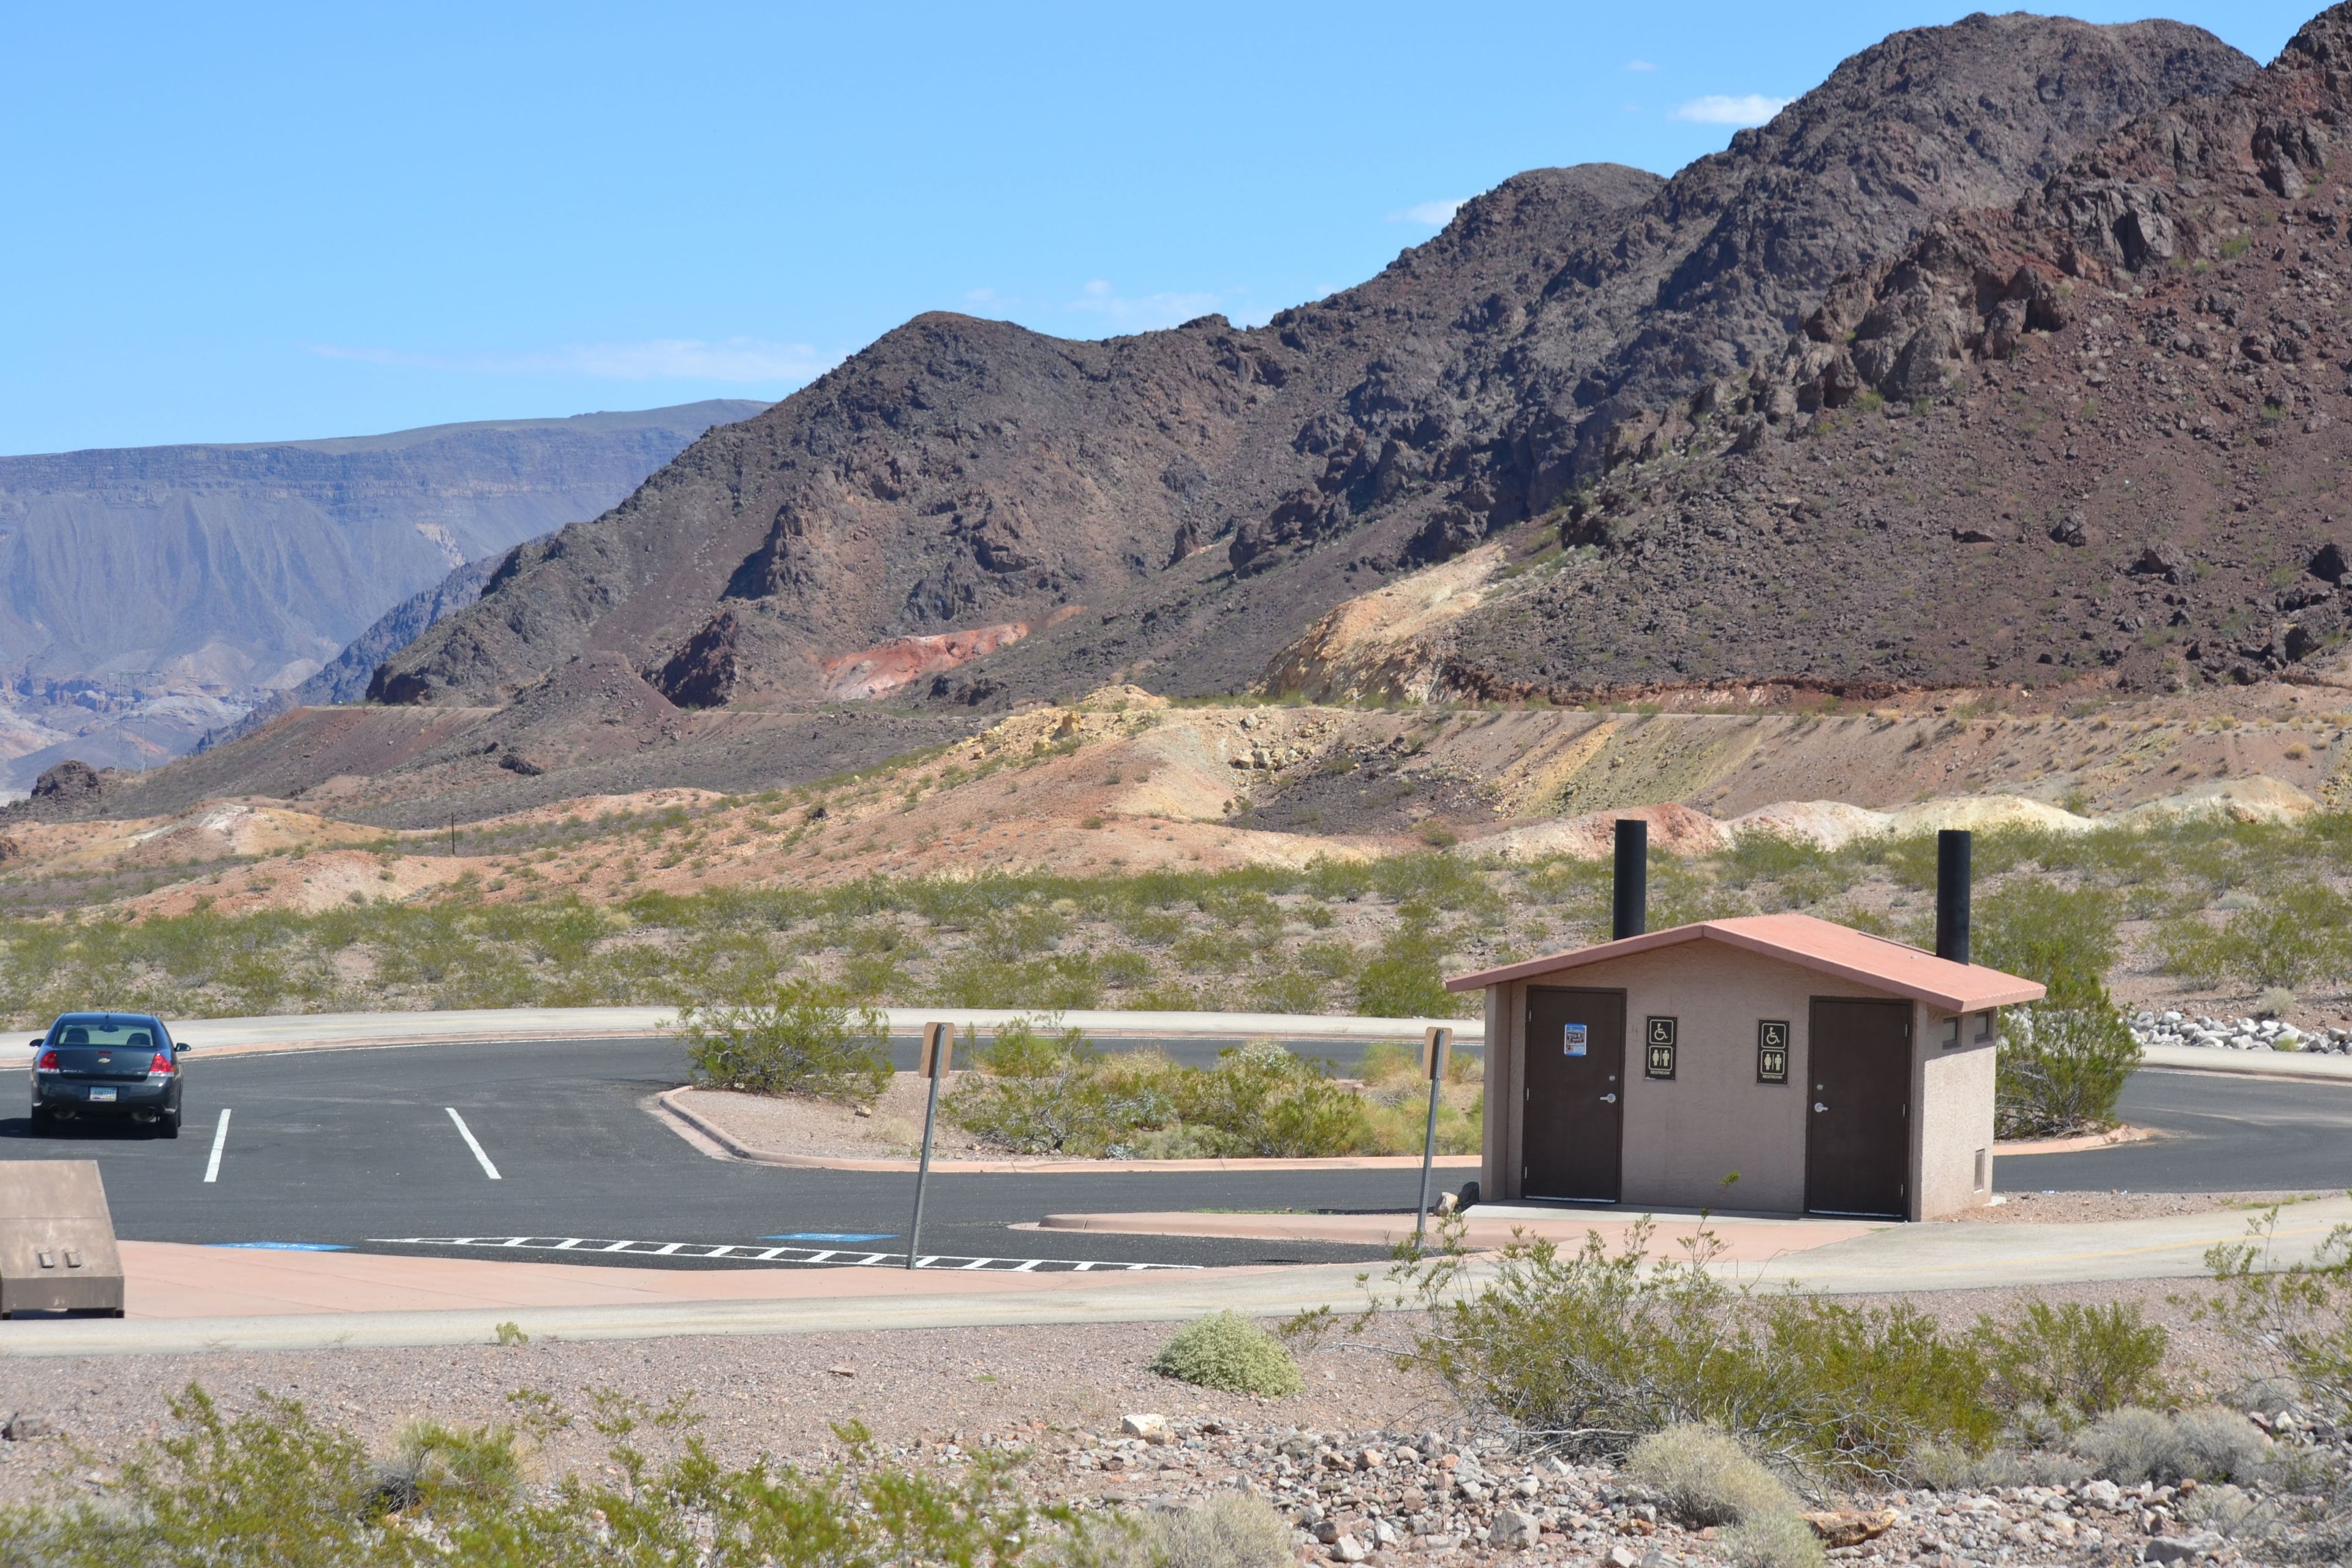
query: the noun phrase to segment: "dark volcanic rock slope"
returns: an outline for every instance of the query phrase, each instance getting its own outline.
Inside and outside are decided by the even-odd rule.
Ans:
[[[2352,621],[2352,508],[2342,497],[2352,433],[2352,191],[2336,182],[2352,133],[2352,6],[2336,6],[2304,28],[2274,64],[2231,93],[2176,104],[2124,128],[2006,211],[1958,213],[1886,261],[1840,280],[1780,354],[1690,403],[1644,416],[1646,461],[1628,462],[1572,498],[1559,542],[1574,546],[1451,630],[1449,684],[1456,690],[1506,696],[1790,679],[1860,693],[1888,686],[2108,680],[2128,689],[2284,674],[2342,640]]]
[[[1940,216],[2017,197],[2113,128],[2179,95],[2227,90],[2252,64],[2200,31],[2161,22],[2105,28],[2041,17],[1982,18],[1896,36],[1843,63],[1825,86],[1669,181],[1605,164],[1522,174],[1465,206],[1446,232],[1364,285],[1244,331],[1212,317],[1172,331],[1097,343],[1053,341],[1007,324],[922,316],[758,419],[712,433],[614,511],[518,552],[472,610],[443,623],[383,668],[375,690],[391,700],[504,700],[583,655],[620,661],[672,698],[696,705],[804,702],[823,691],[822,662],[894,637],[1064,616],[1056,625],[929,688],[950,701],[1035,694],[1119,673],[1172,691],[1210,690],[1247,681],[1310,617],[1383,574],[1434,560],[1549,508],[1582,483],[1655,447],[1664,414],[1777,356],[1835,279],[1890,257]]]

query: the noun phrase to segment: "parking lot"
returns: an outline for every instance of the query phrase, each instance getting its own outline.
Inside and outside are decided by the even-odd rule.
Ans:
[[[674,1041],[654,1037],[341,1049],[187,1060],[185,1131],[176,1142],[103,1124],[37,1139],[23,1110],[24,1079],[0,1072],[0,1158],[91,1157],[101,1163],[119,1233],[131,1239],[688,1268],[903,1267],[913,1184],[909,1175],[772,1167],[709,1158],[642,1109],[648,1097],[685,1080],[685,1054]],[[1417,1172],[1350,1170],[1324,1173],[1224,1172],[935,1174],[928,1198],[921,1267],[988,1271],[1123,1270],[1377,1258],[1374,1248],[1323,1243],[1040,1232],[1019,1227],[1050,1212],[1195,1209],[1400,1210],[1415,1201]],[[1996,1183],[2006,1191],[2323,1191],[2352,1185],[2352,1087],[2145,1070],[2126,1089],[2125,1116],[2162,1134],[2147,1142],[2094,1152],[2001,1159]],[[1310,1047],[1347,1063],[1358,1047],[1327,1042]],[[1195,1040],[1179,1048],[1205,1058],[1214,1046]]]

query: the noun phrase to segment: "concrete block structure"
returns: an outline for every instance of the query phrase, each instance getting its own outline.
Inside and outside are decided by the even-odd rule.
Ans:
[[[1457,977],[1448,988],[1486,993],[1486,1089],[1482,1201],[1536,1200],[1927,1219],[1984,1204],[1991,1197],[1995,1055],[2002,1008],[2041,998],[2042,984],[1800,913],[1700,921]],[[1957,909],[1965,921],[1965,846]]]

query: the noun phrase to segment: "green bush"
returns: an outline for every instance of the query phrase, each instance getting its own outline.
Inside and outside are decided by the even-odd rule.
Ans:
[[[1272,1042],[1256,1042],[1221,1052],[1214,1069],[1177,1074],[1170,1083],[1178,1113],[1190,1128],[1216,1134],[1222,1154],[1248,1157],[1329,1157],[1356,1152],[1370,1142],[1370,1131],[1362,1100],[1349,1089],[1332,1081],[1327,1065],[1296,1056]]]
[[[2162,1399],[2166,1389],[2161,1375],[2169,1339],[2162,1326],[2146,1323],[2137,1304],[2116,1303],[2094,1307],[2070,1302],[2055,1308],[2035,1300],[2013,1323],[2001,1325],[1988,1317],[1979,1319],[1976,1336],[1990,1369],[2002,1386],[2005,1402],[2014,1407],[2037,1406],[2071,1421],[2102,1415],[2120,1406]]]
[[[1165,1085],[1171,1070],[1163,1058],[1139,1052],[1108,1059],[1075,1027],[1049,1037],[1026,1021],[1014,1021],[976,1054],[980,1071],[961,1080],[941,1103],[949,1121],[1002,1148],[1023,1154],[1061,1153],[1089,1158],[1127,1152],[1137,1135],[1167,1127],[1175,1119],[1176,1107]]]
[[[1614,1254],[1594,1234],[1570,1253],[1547,1240],[1505,1248],[1486,1288],[1460,1294],[1461,1256],[1450,1249],[1399,1265],[1406,1305],[1429,1314],[1429,1327],[1416,1333],[1412,1359],[1444,1383],[1475,1415],[1496,1420],[1530,1440],[1585,1453],[1619,1454],[1650,1433],[1689,1422],[1717,1426],[1791,1468],[1880,1477],[1901,1475],[1914,1456],[1937,1447],[1978,1451],[2000,1431],[2003,1415],[1986,1400],[1987,1368],[1976,1348],[1906,1305],[1855,1310],[1801,1293],[1760,1294],[1724,1280],[1706,1266],[1713,1249],[1703,1233],[1682,1259],[1650,1256],[1651,1226],[1638,1223]]]
[[[2044,879],[2021,877],[1978,901],[1971,921],[1971,957],[1978,963],[2044,984],[2053,1003],[2068,1004],[2106,999],[2105,976],[2116,955],[2117,901],[2112,893],[2094,888],[2068,890]]]
[[[1771,1514],[1798,1512],[1795,1495],[1735,1438],[1717,1427],[1680,1424],[1640,1439],[1626,1457],[1624,1473],[1659,1496],[1662,1505],[1679,1521],[1695,1528],[1736,1524]]]
[[[1276,1338],[1234,1311],[1223,1311],[1188,1324],[1166,1342],[1150,1365],[1152,1372],[1199,1386],[1269,1397],[1285,1397],[1303,1391],[1304,1380],[1290,1353]]]
[[[690,1436],[674,1457],[658,1461],[630,1443],[638,1417],[609,1408],[595,1423],[611,1439],[606,1482],[572,1475],[530,1491],[519,1485],[530,1440],[568,1422],[559,1411],[535,1411],[528,1435],[509,1427],[415,1429],[394,1464],[379,1469],[356,1437],[317,1422],[299,1403],[262,1394],[250,1410],[231,1419],[193,1385],[171,1405],[181,1429],[133,1454],[105,1497],[37,1498],[0,1506],[0,1563],[17,1568],[418,1568],[437,1564],[496,1564],[499,1568],[577,1568],[589,1564],[772,1563],[789,1568],[921,1562],[967,1568],[1010,1568],[1083,1542],[1083,1525],[1069,1510],[1024,1504],[1003,1461],[982,1453],[957,1479],[877,1465],[860,1428],[841,1428],[852,1458],[834,1470],[812,1473],[763,1461],[728,1468]],[[677,1425],[667,1412],[651,1416],[656,1427]]]
[[[2010,1010],[1996,1056],[1996,1136],[2011,1139],[2054,1136],[2114,1126],[2120,1092],[2141,1059],[2142,1049],[2124,1018],[2101,994],[2073,1005],[2046,1002]]]
[[[2221,1291],[2200,1308],[2200,1318],[2217,1326],[2231,1341],[2248,1379],[2272,1379],[2294,1386],[2303,1402],[2332,1426],[2352,1426],[2352,1226],[2336,1226],[2310,1257],[2276,1268],[2271,1256],[2279,1211],[2273,1206],[2250,1222],[2250,1240],[2211,1247],[2205,1259]]]
[[[756,984],[729,1003],[687,1007],[677,1026],[697,1080],[709,1086],[766,1094],[805,1093],[852,1104],[871,1105],[890,1080],[887,1021],[879,1012],[853,999],[843,989],[796,976]]]

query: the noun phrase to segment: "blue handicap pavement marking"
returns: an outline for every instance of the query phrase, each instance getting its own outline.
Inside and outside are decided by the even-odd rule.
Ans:
[[[856,1233],[805,1231],[764,1237],[760,1239],[771,1241],[792,1241],[852,1243],[894,1238],[894,1233]]]
[[[274,1241],[245,1241],[208,1244],[215,1247],[226,1248],[318,1252],[330,1252],[350,1250],[348,1247],[338,1244]]]

